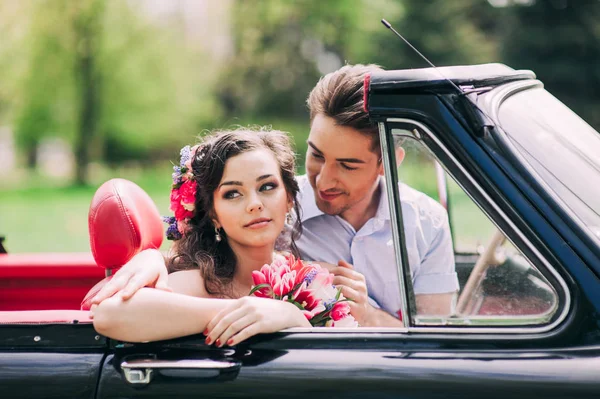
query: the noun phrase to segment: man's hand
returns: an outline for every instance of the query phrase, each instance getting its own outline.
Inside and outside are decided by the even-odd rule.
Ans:
[[[328,269],[334,276],[333,284],[342,288],[342,294],[347,298],[355,302],[348,302],[352,315],[362,327],[402,327],[404,326],[402,321],[386,312],[371,305],[369,302],[368,292],[364,275],[355,271],[352,265],[340,259],[337,266],[324,262],[312,262]]]
[[[144,287],[151,287],[167,291],[171,291],[168,285],[168,274],[164,259],[160,251],[153,249],[148,249],[137,254],[115,274],[111,280],[100,290],[92,300],[92,304],[98,304],[106,299],[118,294],[125,300],[129,299],[135,292]]]
[[[364,275],[354,270],[353,265],[343,260],[339,260],[338,266],[330,267],[329,270],[334,275],[333,284],[341,289],[342,294],[347,298],[352,300],[348,302],[352,315],[361,326],[368,326],[370,317],[373,312],[377,310],[369,302],[368,291]]]

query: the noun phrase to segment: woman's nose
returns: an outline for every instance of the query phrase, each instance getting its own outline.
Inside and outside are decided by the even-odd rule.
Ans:
[[[262,211],[263,209],[263,205],[259,198],[257,196],[253,196],[255,197],[251,198],[249,203],[248,204],[247,211],[249,212]]]

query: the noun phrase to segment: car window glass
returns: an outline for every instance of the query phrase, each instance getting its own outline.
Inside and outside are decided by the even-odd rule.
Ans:
[[[519,92],[508,97],[500,106],[498,116],[501,124],[514,148],[532,169],[559,199],[560,203],[570,209],[588,228],[595,239],[600,243],[600,186],[588,183],[600,180],[600,135],[595,130],[563,104],[544,89],[538,88]]]
[[[439,174],[440,169],[429,150],[417,140],[395,135],[395,155],[400,185],[406,184],[419,193],[403,197],[400,189],[408,259],[410,266],[414,296],[409,295],[409,301],[413,301],[418,314],[412,321],[417,325],[522,326],[548,323],[558,308],[558,296],[553,286],[494,225],[486,215],[453,179]],[[436,301],[444,296],[443,290],[436,287],[451,287],[448,264],[431,263],[431,258],[438,262],[454,262],[459,289],[454,295],[450,295],[452,301],[448,311],[436,310],[436,306],[422,306],[423,301]],[[447,214],[451,229],[450,235],[453,257],[435,255],[440,239],[440,219]],[[416,228],[412,215],[416,208],[420,218]],[[411,251],[417,251],[419,256],[411,255]],[[398,150],[400,145],[405,151]],[[416,245],[408,241],[416,241]],[[407,207],[406,201],[411,202]]]

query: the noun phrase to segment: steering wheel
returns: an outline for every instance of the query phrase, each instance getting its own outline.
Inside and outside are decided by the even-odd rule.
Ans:
[[[496,230],[489,241],[480,257],[478,258],[472,271],[464,287],[462,292],[459,296],[455,312],[456,316],[461,316],[471,314],[474,294],[483,279],[488,268],[492,265],[502,264],[502,261],[497,258],[496,253],[497,249],[505,242],[506,238],[504,234],[500,230]]]

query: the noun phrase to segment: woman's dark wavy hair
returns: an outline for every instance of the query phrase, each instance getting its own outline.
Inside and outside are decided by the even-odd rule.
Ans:
[[[195,213],[188,224],[189,228],[180,240],[175,241],[167,265],[170,272],[182,270],[199,269],[204,281],[206,291],[210,294],[225,297],[232,296],[231,290],[227,288],[232,280],[236,266],[236,258],[229,244],[223,229],[219,230],[223,240],[217,242],[215,237],[213,192],[217,189],[222,177],[227,160],[239,154],[258,149],[266,149],[272,152],[278,162],[283,183],[287,193],[293,199],[296,216],[289,247],[290,252],[298,257],[298,251],[294,241],[301,233],[300,208],[296,198],[300,188],[294,176],[295,168],[295,156],[288,134],[281,131],[264,128],[241,128],[235,130],[215,131],[203,138],[201,145],[195,154],[191,164],[197,186],[195,206]]]

